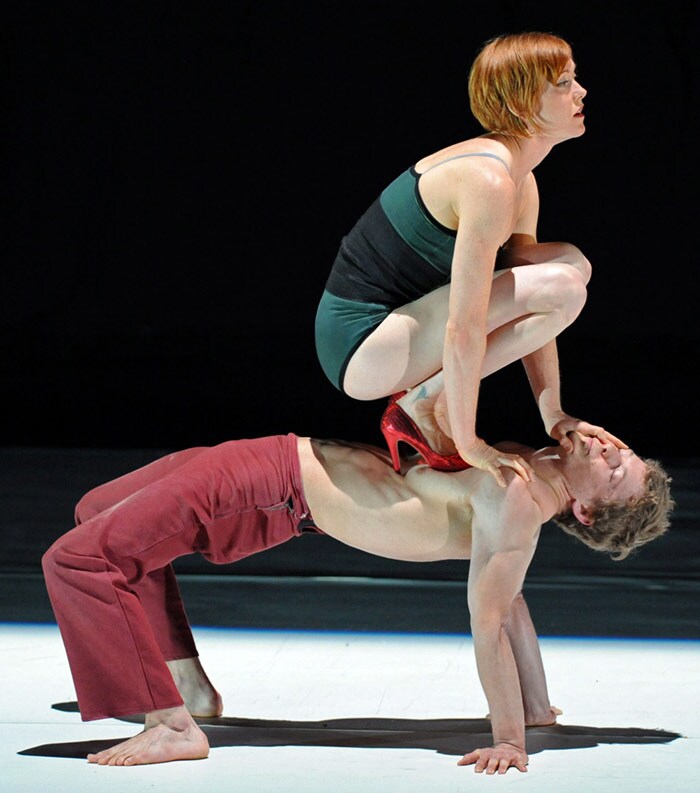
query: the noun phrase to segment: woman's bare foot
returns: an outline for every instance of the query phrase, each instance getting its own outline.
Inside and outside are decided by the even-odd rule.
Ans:
[[[223,703],[220,695],[213,686],[202,666],[198,657],[166,661],[170,672],[187,709],[192,716],[205,718],[221,716],[223,710]]]
[[[88,762],[101,765],[124,766],[159,763],[180,760],[205,759],[209,753],[209,744],[206,736],[194,721],[184,706],[155,711],[146,715],[144,732],[99,753],[86,755]]]
[[[398,400],[401,407],[414,421],[423,434],[429,446],[438,454],[447,455],[456,453],[456,448],[453,441],[443,430],[440,426],[435,411],[439,392],[433,393],[424,383],[410,390]]]

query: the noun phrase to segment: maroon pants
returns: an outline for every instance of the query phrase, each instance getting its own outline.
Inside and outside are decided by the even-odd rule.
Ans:
[[[170,455],[88,492],[76,506],[76,527],[58,539],[44,554],[42,561],[47,589],[66,650],[83,721],[148,712],[183,704],[165,661],[198,655],[171,563],[175,558],[196,552],[215,563],[230,563],[298,536],[310,517],[303,493],[295,435],[291,434],[189,449]]]

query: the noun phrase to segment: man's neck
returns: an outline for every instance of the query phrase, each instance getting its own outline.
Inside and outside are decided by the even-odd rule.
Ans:
[[[535,471],[536,477],[531,486],[532,495],[538,503],[546,520],[566,510],[571,502],[571,498],[563,471],[563,451],[557,446],[551,446],[534,451],[529,456],[529,461]]]

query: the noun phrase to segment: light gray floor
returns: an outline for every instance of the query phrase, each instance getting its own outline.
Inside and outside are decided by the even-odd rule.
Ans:
[[[82,759],[86,754],[141,730],[137,719],[82,723],[76,709],[75,694],[56,625],[0,624],[0,654],[3,697],[0,760],[2,790],[108,793],[112,791],[227,791],[245,793],[332,791],[336,793],[442,793],[493,788],[572,793],[696,793],[700,788],[700,641],[684,640],[542,638],[542,646],[552,701],[564,710],[560,726],[529,731],[530,771],[525,775],[513,770],[496,780],[455,765],[460,755],[488,741],[485,700],[477,679],[470,636],[194,628],[204,665],[225,699],[224,717],[203,722],[212,747],[208,760],[132,768],[96,767]]]

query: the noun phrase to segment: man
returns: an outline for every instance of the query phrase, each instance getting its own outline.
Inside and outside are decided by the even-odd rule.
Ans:
[[[224,443],[214,447],[188,449],[163,458],[87,493],[76,506],[76,527],[55,542],[42,558],[47,587],[66,649],[83,720],[146,713],[143,733],[87,758],[95,764],[128,765],[207,757],[208,741],[191,716],[218,716],[222,711],[221,700],[201,666],[170,563],[179,556],[197,551],[214,563],[231,562],[313,530],[370,553],[408,561],[470,559],[468,598],[477,667],[490,710],[494,745],[467,754],[458,762],[488,773],[503,773],[511,766],[526,771],[525,726],[555,723],[558,711],[550,705],[537,639],[521,590],[543,524],[552,519],[587,544],[619,558],[665,531],[673,504],[667,475],[660,465],[604,439],[573,432],[570,445],[533,450],[507,443],[499,446],[503,451],[517,450],[528,466],[527,477],[504,469],[505,488],[489,473],[475,468],[453,473],[436,472],[414,457],[396,474],[387,453],[369,446],[286,435]]]

